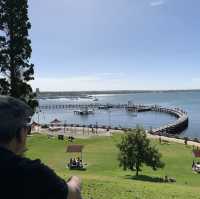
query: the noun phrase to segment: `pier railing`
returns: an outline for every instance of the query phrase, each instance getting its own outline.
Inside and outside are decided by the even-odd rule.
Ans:
[[[49,105],[41,105],[40,104],[39,109],[47,110],[56,109],[72,109],[89,108],[95,108],[93,109],[101,107],[116,108],[125,108],[129,106],[126,104],[103,104],[97,103],[93,103],[91,104],[67,104],[59,105],[60,104],[51,105],[53,104]]]

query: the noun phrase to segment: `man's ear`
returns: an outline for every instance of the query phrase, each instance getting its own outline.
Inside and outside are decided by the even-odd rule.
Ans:
[[[17,130],[16,137],[17,141],[20,142],[21,140],[21,134],[22,128],[20,128]]]
[[[26,138],[27,134],[25,128],[20,128],[17,133],[17,136],[16,137],[18,142],[24,142],[24,141]]]
[[[16,150],[18,155],[23,155],[23,153],[27,150],[26,147],[26,142],[27,132],[25,128],[21,128],[21,129],[18,133],[16,139]]]

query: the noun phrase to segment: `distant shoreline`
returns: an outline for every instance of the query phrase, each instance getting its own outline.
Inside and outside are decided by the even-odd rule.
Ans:
[[[48,98],[49,97],[56,96],[63,97],[70,96],[79,97],[83,97],[91,95],[95,95],[110,94],[129,94],[146,93],[157,93],[182,92],[200,92],[200,89],[190,89],[186,90],[117,90],[93,91],[46,91],[40,92],[37,94],[39,98],[42,97]]]

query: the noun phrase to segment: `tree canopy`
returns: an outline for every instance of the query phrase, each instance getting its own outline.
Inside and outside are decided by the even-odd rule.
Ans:
[[[37,105],[37,101],[34,99],[35,95],[31,87],[28,83],[29,81],[34,79],[34,65],[30,61],[32,50],[31,45],[31,41],[29,37],[29,30],[31,26],[28,15],[28,0],[0,0],[0,94],[9,95],[13,97],[18,98],[26,102],[34,109]]]
[[[139,172],[144,164],[148,166],[152,167],[153,170],[157,170],[158,168],[162,168],[166,165],[161,161],[161,155],[155,147],[151,145],[150,140],[148,139],[144,129],[140,128],[136,128],[122,136],[122,138],[121,143],[116,146],[119,148],[119,154],[118,158],[120,167],[123,167],[124,170],[129,169],[133,171],[137,170],[136,171],[136,175],[138,176]]]

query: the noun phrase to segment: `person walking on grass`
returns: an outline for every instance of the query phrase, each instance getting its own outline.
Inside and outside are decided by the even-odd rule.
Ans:
[[[31,160],[27,158],[23,157],[23,155],[26,150],[26,143],[27,135],[31,132],[31,127],[29,124],[33,112],[30,107],[23,102],[17,99],[11,97],[5,96],[0,96],[0,191],[0,198],[5,199],[81,199],[81,183],[79,178],[75,176],[71,177],[67,182],[61,178],[56,175],[54,171],[47,166],[42,163],[39,159],[35,160]]]

